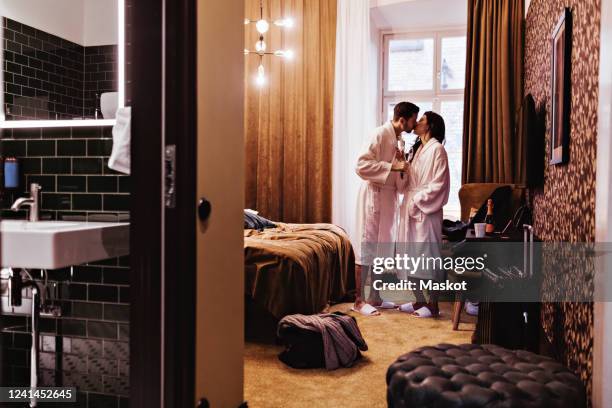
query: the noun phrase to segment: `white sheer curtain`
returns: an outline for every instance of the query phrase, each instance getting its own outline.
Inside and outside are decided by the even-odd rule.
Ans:
[[[377,58],[375,48],[371,43],[377,40],[371,38],[370,25],[370,0],[338,0],[335,73],[332,190],[332,222],[346,230],[354,246],[360,244],[360,239],[356,236],[356,199],[361,180],[355,173],[356,161],[364,145],[376,124],[376,106],[375,102]]]

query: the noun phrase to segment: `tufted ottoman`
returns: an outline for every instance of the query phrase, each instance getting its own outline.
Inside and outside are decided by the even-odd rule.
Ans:
[[[494,345],[477,345],[471,344],[459,345],[441,344],[436,346],[422,347],[400,357],[387,370],[387,399],[389,407],[397,408],[406,407],[425,408],[429,407],[442,408],[450,407],[525,408],[584,407],[586,399],[582,382],[562,365],[547,357],[520,350],[510,350]]]

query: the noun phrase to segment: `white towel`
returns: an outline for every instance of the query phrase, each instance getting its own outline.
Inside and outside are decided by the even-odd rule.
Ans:
[[[108,162],[108,168],[127,174],[130,174],[130,156],[131,134],[131,107],[125,107],[117,110],[116,122],[113,128],[113,145],[111,155]]]

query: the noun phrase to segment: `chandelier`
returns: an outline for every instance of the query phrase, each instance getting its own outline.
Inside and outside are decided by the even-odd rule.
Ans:
[[[279,19],[269,22],[264,18],[263,7],[263,0],[260,0],[260,15],[258,20],[245,18],[244,25],[255,24],[256,29],[259,34],[259,38],[255,45],[255,50],[244,49],[245,55],[254,55],[259,57],[260,61],[257,71],[256,84],[261,87],[266,84],[266,75],[263,63],[264,56],[269,55],[283,58],[288,60],[292,59],[294,55],[293,51],[289,49],[283,50],[268,51],[264,36],[270,29],[271,23],[277,27],[290,29],[294,26],[294,22],[292,18],[285,18]]]

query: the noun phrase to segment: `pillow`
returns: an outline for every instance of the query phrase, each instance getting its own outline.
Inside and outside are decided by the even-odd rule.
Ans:
[[[266,228],[276,228],[276,225],[269,220],[252,212],[253,211],[245,210],[244,213],[244,229],[253,229],[262,230]]]

